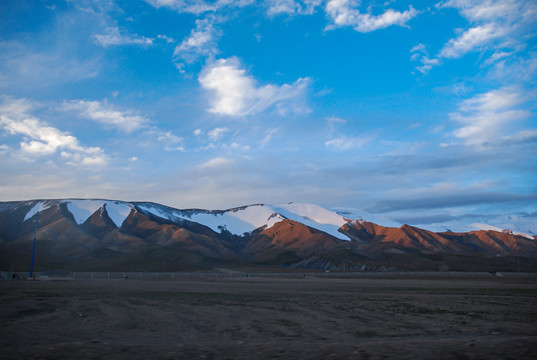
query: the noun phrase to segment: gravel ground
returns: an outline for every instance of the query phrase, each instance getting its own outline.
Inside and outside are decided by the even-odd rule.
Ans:
[[[537,277],[481,278],[465,278],[463,273],[460,277],[394,278],[367,278],[265,277],[162,280],[158,281],[113,279],[62,281],[0,281],[0,347],[0,359],[100,359],[104,358],[125,359],[416,359],[535,359],[537,355]]]

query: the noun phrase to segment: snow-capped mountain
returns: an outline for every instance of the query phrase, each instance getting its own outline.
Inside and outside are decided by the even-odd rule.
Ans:
[[[336,268],[343,262],[361,269],[396,266],[403,268],[413,268],[411,257],[420,257],[419,264],[435,263],[440,260],[424,260],[430,253],[446,258],[454,256],[504,257],[513,256],[537,259],[537,242],[531,235],[480,224],[482,230],[462,233],[436,232],[400,224],[393,220],[358,209],[327,209],[314,204],[292,203],[271,205],[257,204],[224,210],[178,209],[150,202],[129,202],[100,199],[60,199],[0,203],[0,264],[18,263],[26,255],[34,235],[36,219],[38,227],[37,236],[44,255],[39,258],[50,266],[67,262],[72,266],[91,268],[100,267],[110,268],[147,266],[148,259],[171,257],[176,269],[182,264],[217,262],[249,263],[285,266]]]
[[[83,224],[92,214],[106,210],[108,215],[119,229],[131,212],[140,211],[146,215],[150,214],[159,218],[173,222],[184,220],[195,222],[208,227],[217,233],[224,229],[235,235],[241,236],[263,227],[268,228],[285,219],[297,221],[307,226],[324,232],[342,240],[351,240],[338,230],[350,220],[364,220],[385,226],[398,227],[402,225],[395,221],[377,216],[362,210],[348,209],[333,211],[314,204],[292,203],[273,205],[257,204],[224,210],[211,210],[193,209],[181,210],[154,203],[128,202],[91,199],[67,199],[63,200],[46,200],[36,201],[32,208],[25,214],[24,221],[34,217],[38,211],[43,211],[54,205],[65,204],[78,225]]]

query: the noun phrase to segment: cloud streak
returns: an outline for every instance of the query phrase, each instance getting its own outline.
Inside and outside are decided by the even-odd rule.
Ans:
[[[41,156],[50,155],[60,151],[61,157],[67,159],[70,163],[86,165],[106,165],[108,158],[102,149],[98,147],[85,147],[80,145],[78,139],[70,134],[49,125],[30,114],[33,107],[31,103],[24,99],[7,99],[0,107],[0,126],[11,135],[18,135],[23,137],[20,143],[20,149],[24,155],[35,156]]]
[[[463,126],[454,131],[454,136],[461,139],[468,145],[482,147],[496,143],[500,143],[510,125],[516,124],[518,122],[531,116],[530,111],[517,109],[516,107],[524,102],[525,98],[523,94],[516,89],[507,87],[497,90],[492,90],[485,93],[479,94],[460,103],[457,112],[450,114],[450,118]]]
[[[146,118],[137,114],[131,110],[121,111],[110,105],[105,102],[78,100],[74,100],[69,102],[65,102],[62,107],[63,110],[70,111],[74,110],[79,112],[80,116],[108,126],[114,127],[126,133],[129,133],[142,128],[148,125],[150,121]]]
[[[100,45],[104,47],[114,46],[129,45],[135,45],[148,46],[153,44],[154,39],[141,36],[137,35],[127,34],[121,34],[117,25],[112,27],[107,27],[104,33],[95,35],[95,38]]]

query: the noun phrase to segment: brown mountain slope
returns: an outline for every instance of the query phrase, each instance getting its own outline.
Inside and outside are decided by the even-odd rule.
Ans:
[[[445,232],[439,234],[449,240],[459,242],[464,244],[469,248],[473,249],[475,253],[485,254],[490,256],[507,255],[514,255],[530,257],[537,257],[537,241],[529,239],[525,237],[502,232],[487,230],[481,230],[464,233],[459,233]]]
[[[289,220],[284,220],[277,223],[272,227],[253,234],[251,241],[248,242],[243,251],[251,261],[258,261],[271,262],[286,253],[285,257],[290,259],[295,258],[299,260],[304,257],[325,252],[344,245],[344,242],[326,233],[310,228],[305,225],[295,221]]]
[[[474,231],[466,233],[454,233],[450,232],[436,233],[407,225],[403,225],[399,228],[381,226],[373,223],[362,221],[353,221],[344,225],[340,230],[354,240],[354,244],[357,248],[369,253],[387,252],[394,253],[417,252],[424,254],[455,254],[471,256],[508,256],[513,255],[531,257],[537,257],[537,241],[509,233],[493,231]]]

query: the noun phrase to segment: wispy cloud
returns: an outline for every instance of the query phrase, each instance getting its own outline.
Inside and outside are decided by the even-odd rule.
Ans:
[[[51,126],[32,115],[33,104],[25,99],[16,99],[6,98],[0,106],[0,124],[5,131],[12,135],[18,135],[23,137],[20,143],[20,149],[24,155],[35,156],[51,155],[59,151],[61,156],[72,163],[87,165],[103,165],[107,163],[108,159],[102,148],[96,147],[85,147],[81,145],[76,137],[68,133]]]
[[[309,83],[309,78],[301,78],[291,84],[258,86],[257,81],[242,69],[238,58],[230,58],[226,59],[220,59],[206,66],[198,78],[202,87],[210,93],[212,106],[209,111],[217,114],[233,116],[244,116],[259,113],[273,106],[277,107],[279,111],[303,111],[304,107],[293,106],[292,101],[300,101],[304,95]]]
[[[373,15],[370,13],[363,13],[356,8],[356,2],[349,0],[330,0],[326,5],[325,11],[333,23],[328,29],[336,27],[351,26],[357,31],[364,33],[386,28],[393,25],[406,26],[407,22],[419,14],[417,10],[410,6],[408,10],[401,12],[391,9],[386,10],[385,12],[379,15]]]
[[[243,7],[252,4],[254,0],[220,0],[209,2],[211,1],[197,0],[147,0],[145,1],[157,8],[164,7],[170,8],[178,12],[183,13],[201,14],[209,12],[214,12],[225,7]]]
[[[5,42],[0,42],[0,61],[2,64],[2,74],[0,74],[0,87],[11,89],[36,89],[36,87],[43,88],[60,84],[72,83],[96,77],[99,74],[100,66],[97,59],[92,57],[82,59],[75,54],[70,53],[67,49],[59,48],[37,50],[35,46],[30,46],[15,41]]]
[[[524,42],[533,37],[537,26],[535,19],[537,15],[537,4],[532,0],[485,0],[479,1],[449,0],[440,2],[435,6],[439,9],[450,8],[456,8],[463,17],[468,20],[469,26],[465,29],[454,29],[459,34],[446,42],[435,58],[430,58],[426,53],[422,58],[423,66],[416,68],[423,73],[427,73],[433,66],[439,65],[442,59],[455,59],[460,58],[469,53],[477,51],[481,52],[492,51],[492,55],[485,56],[483,63],[488,66],[501,59],[513,56],[520,51],[525,48]],[[424,63],[429,60],[429,64]]]
[[[216,19],[214,16],[208,18],[196,20],[196,28],[192,30],[189,36],[185,39],[175,48],[174,53],[175,60],[184,62],[189,64],[195,62],[201,57],[206,57],[213,58],[219,51],[217,46],[217,42],[222,33],[215,28]]]
[[[198,164],[198,168],[203,169],[216,168],[226,166],[234,162],[230,159],[222,157],[215,157],[199,165]]]
[[[128,133],[142,128],[147,125],[151,121],[131,110],[118,110],[113,106],[105,102],[78,100],[73,100],[75,101],[64,102],[62,109],[68,111],[74,110],[79,112],[80,116],[84,117],[105,125],[114,127]]]
[[[421,43],[419,43],[410,50],[411,55],[410,59],[413,61],[419,61],[423,64],[415,68],[422,73],[427,73],[434,66],[439,64],[439,59],[430,58],[429,54],[427,50],[427,46]]]
[[[339,136],[326,141],[325,142],[325,147],[334,149],[339,150],[348,150],[360,148],[366,143],[371,140],[369,138],[359,137],[355,137]]]
[[[178,151],[183,152],[185,151],[184,142],[184,138],[176,135],[169,131],[164,131],[152,129],[147,132],[147,134],[152,134],[156,135],[159,144],[163,144],[166,151]]]
[[[506,87],[498,90],[492,90],[485,93],[479,94],[460,103],[457,112],[450,114],[451,119],[462,125],[462,126],[453,132],[456,137],[464,140],[466,144],[481,147],[493,143],[499,143],[509,126],[523,119],[527,118],[531,115],[530,111],[517,109],[517,106],[526,101],[525,96],[518,89]]]
[[[439,58],[459,58],[469,52],[477,50],[494,39],[504,36],[506,32],[504,28],[499,28],[494,24],[488,24],[472,27],[461,34],[459,37],[449,40],[442,49],[439,54]]]
[[[211,141],[216,141],[221,140],[225,133],[229,132],[229,129],[225,127],[221,128],[215,128],[211,130],[207,133],[208,136]]]
[[[267,1],[268,6],[267,13],[270,16],[281,14],[294,15],[309,15],[313,14],[316,8],[322,4],[323,0],[297,0],[271,0]]]
[[[140,45],[147,46],[153,44],[154,39],[132,34],[128,34],[120,33],[119,28],[116,26],[112,27],[107,27],[104,33],[95,35],[95,38],[100,45],[104,47],[112,46],[131,45]]]
[[[280,128],[276,127],[276,128],[269,129],[267,130],[265,135],[261,141],[260,142],[260,148],[262,149],[268,145],[271,141],[274,135],[280,131]]]

